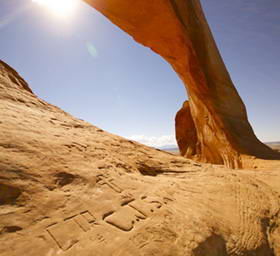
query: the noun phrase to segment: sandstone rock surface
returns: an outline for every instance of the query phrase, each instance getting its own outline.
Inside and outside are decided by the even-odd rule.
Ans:
[[[176,136],[176,138],[181,155],[188,158],[193,158],[196,156],[197,152],[196,153],[196,148],[198,141],[195,125],[191,114],[190,105],[188,101],[185,101],[181,109],[177,112],[175,120]]]
[[[256,162],[263,170],[239,171],[208,164],[200,164],[172,154],[153,149],[108,133],[86,122],[75,118],[56,107],[41,100],[33,94],[24,80],[12,69],[0,61],[0,256],[93,256],[126,256],[149,255],[219,256],[225,255],[248,256],[280,256],[280,173],[280,162]]]
[[[245,106],[233,84],[220,55],[206,20],[199,0],[84,0],[103,14],[115,24],[129,34],[139,43],[150,48],[168,61],[184,83],[189,96],[190,112],[195,125],[198,141],[193,158],[205,162],[224,165],[237,168],[242,166],[248,155],[266,159],[280,159],[280,155],[276,153],[257,139],[249,123]]]

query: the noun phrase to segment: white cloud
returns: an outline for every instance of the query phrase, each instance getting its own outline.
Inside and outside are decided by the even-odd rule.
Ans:
[[[176,140],[174,135],[165,135],[157,137],[153,136],[137,135],[131,135],[133,136],[129,136],[128,139],[137,141],[148,146],[157,147],[155,148],[160,148],[168,146],[175,146],[177,145]]]

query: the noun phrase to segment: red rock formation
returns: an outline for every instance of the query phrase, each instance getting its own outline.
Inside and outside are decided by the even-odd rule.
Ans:
[[[195,126],[191,115],[189,102],[185,101],[182,107],[178,112],[175,119],[176,134],[176,138],[181,155],[189,158],[193,158],[196,154],[196,145],[198,141]]]
[[[185,84],[189,96],[190,110],[196,129],[198,140],[196,147],[196,158],[202,161],[218,164],[224,164],[231,167],[241,167],[243,156],[250,155],[262,158],[271,158],[276,157],[274,152],[257,139],[248,121],[246,108],[232,82],[217,48],[206,20],[199,0],[91,0],[84,0],[102,13],[115,24],[132,36],[138,42],[150,48],[169,62]]]

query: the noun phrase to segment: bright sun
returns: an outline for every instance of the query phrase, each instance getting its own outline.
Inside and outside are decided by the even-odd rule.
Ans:
[[[32,0],[33,2],[45,7],[54,14],[61,17],[68,17],[73,13],[77,6],[78,0]]]

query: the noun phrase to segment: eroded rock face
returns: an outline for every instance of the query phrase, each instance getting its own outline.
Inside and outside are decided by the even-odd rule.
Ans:
[[[175,120],[176,134],[176,138],[181,155],[186,157],[189,158],[194,158],[197,153],[196,151],[197,147],[198,140],[196,132],[195,125],[192,118],[189,102],[185,101],[181,109],[177,112]]]
[[[141,256],[145,255],[210,256],[233,255],[280,256],[280,205],[279,200],[280,164],[265,171],[236,171],[208,164],[199,164],[185,158],[151,148],[108,133],[90,124],[75,118],[56,107],[37,98],[18,74],[5,64],[0,62],[0,251],[0,256],[78,256]]]
[[[243,157],[249,155],[264,158],[276,158],[280,160],[280,156],[259,141],[256,137],[248,121],[245,105],[243,103],[231,80],[217,48],[202,10],[199,0],[91,0],[84,0],[103,14],[115,24],[129,34],[138,42],[150,48],[168,61],[184,83],[189,95],[190,111],[195,124],[198,141],[196,146],[194,158],[201,161],[219,164],[224,164],[231,167],[242,167]]]
[[[2,90],[6,90],[7,94],[6,93],[6,98],[8,95],[8,91],[10,88],[19,89],[23,89],[31,93],[32,93],[31,89],[30,88],[23,78],[19,76],[19,74],[12,68],[4,62],[0,60],[0,84]]]

